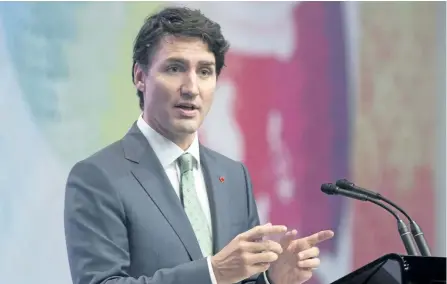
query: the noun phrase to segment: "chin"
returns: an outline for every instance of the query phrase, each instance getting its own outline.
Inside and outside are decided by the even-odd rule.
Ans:
[[[180,122],[182,123],[178,123],[175,128],[179,133],[191,134],[196,133],[200,126],[197,122]]]

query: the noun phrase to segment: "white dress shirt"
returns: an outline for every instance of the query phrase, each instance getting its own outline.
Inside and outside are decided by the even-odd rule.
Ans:
[[[141,114],[137,121],[137,125],[141,132],[147,139],[150,145],[158,158],[168,177],[178,197],[180,198],[180,171],[178,166],[177,159],[183,154],[187,152],[191,154],[196,161],[193,172],[195,179],[196,192],[201,206],[207,220],[208,225],[212,235],[212,228],[211,213],[206,186],[200,159],[199,145],[198,136],[196,135],[190,147],[185,151],[174,143],[157,132],[146,123]],[[218,284],[212,268],[210,256],[206,256],[211,280],[213,284]],[[264,273],[265,282],[269,284],[268,279]]]

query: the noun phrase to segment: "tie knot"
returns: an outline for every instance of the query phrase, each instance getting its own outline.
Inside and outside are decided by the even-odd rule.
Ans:
[[[178,161],[181,174],[182,174],[193,169],[193,165],[194,157],[189,153],[184,153],[183,155],[178,158]]]

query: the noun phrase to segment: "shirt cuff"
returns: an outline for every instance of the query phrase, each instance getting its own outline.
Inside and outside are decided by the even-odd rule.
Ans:
[[[217,284],[217,281],[215,276],[214,273],[211,262],[211,257],[207,257],[207,262],[210,276],[211,280],[211,283],[213,284]],[[271,284],[269,283],[267,282],[267,284]]]

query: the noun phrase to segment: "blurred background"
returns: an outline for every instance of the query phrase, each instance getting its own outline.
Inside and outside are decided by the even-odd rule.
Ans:
[[[200,8],[207,16],[220,23],[232,46],[218,88],[214,105],[200,133],[202,142],[212,148],[247,165],[252,177],[261,220],[295,227],[302,236],[331,227],[336,233],[336,238],[321,248],[323,264],[311,283],[328,283],[388,252],[405,253],[393,217],[377,206],[324,195],[320,190],[320,184],[347,177],[361,186],[376,190],[403,206],[422,227],[434,255],[446,256],[446,202],[445,131],[446,113],[445,2],[195,2],[177,4]],[[123,136],[139,115],[138,101],[131,79],[131,58],[133,41],[145,17],[168,3],[148,2],[86,2],[18,3],[0,2],[0,282],[11,284],[70,284],[70,276],[66,256],[63,227],[63,199],[67,175],[73,164]]]

